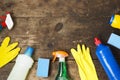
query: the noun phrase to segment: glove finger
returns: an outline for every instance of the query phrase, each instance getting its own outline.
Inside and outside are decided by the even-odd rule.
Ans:
[[[73,54],[77,54],[77,51],[73,48],[71,48],[71,53]]]
[[[7,47],[10,41],[10,37],[6,37],[3,41],[1,45],[2,49],[3,48]]]
[[[87,47],[87,53],[90,53],[90,49],[91,48]]]
[[[9,52],[8,51],[7,58],[9,60],[11,60],[15,58],[18,54],[20,50],[20,48],[18,47],[13,50]]]
[[[17,56],[20,50],[19,46],[18,48],[15,49],[11,51],[7,54],[3,54],[5,55],[2,57],[1,56],[0,63],[0,67],[3,67],[5,65]]]
[[[72,48],[71,51],[72,54],[74,58],[75,58],[75,57],[77,53],[77,51],[76,50]]]
[[[90,55],[90,51],[89,47],[87,47],[85,55],[85,59],[89,62],[90,65],[93,65],[92,59]]]
[[[77,64],[81,63],[80,60],[80,54],[79,56],[76,50],[72,48],[71,51],[72,54]]]
[[[91,59],[92,61],[92,58],[90,54],[90,50],[87,46],[87,53],[88,59]]]
[[[85,56],[87,60],[88,59],[91,59],[90,52],[90,51],[89,47],[87,47]]]
[[[8,52],[15,48],[18,44],[18,42],[16,42],[11,44],[7,47],[6,51]]]
[[[84,68],[83,65],[83,60],[82,56],[78,55],[78,53],[75,49],[71,49],[71,52],[77,64],[78,65]]]
[[[91,55],[90,54],[90,50],[87,46],[87,52],[86,56],[88,56],[86,58],[92,67],[94,68],[94,66]]]
[[[80,55],[82,55],[82,53],[81,48],[79,43],[77,46],[77,50]]]
[[[79,58],[83,55],[79,53],[74,49],[72,47],[71,52],[73,56],[76,56],[73,58],[77,57]]]
[[[8,55],[12,55],[10,56],[18,54],[20,50],[20,47],[18,47],[14,49],[9,52],[8,51]]]
[[[84,56],[86,53],[85,45],[83,43],[82,48],[82,52]]]

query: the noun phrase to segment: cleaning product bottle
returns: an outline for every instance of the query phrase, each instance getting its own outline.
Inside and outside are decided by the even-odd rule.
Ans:
[[[96,50],[96,54],[105,71],[109,78],[109,80],[120,80],[120,69],[111,51],[109,47],[101,43],[101,41],[97,38],[95,38],[95,43],[97,47]]]
[[[109,24],[114,28],[120,29],[120,15],[116,14],[114,15],[112,15],[110,20]]]
[[[31,57],[34,49],[33,48],[28,46],[25,52],[23,53],[25,54],[22,54],[18,55],[17,60],[16,58],[16,63],[11,72],[7,80],[25,80],[25,79],[30,68],[31,68],[34,61],[33,60]]]
[[[71,80],[68,75],[67,70],[65,59],[66,56],[67,58],[68,54],[66,52],[62,51],[56,51],[51,54],[54,56],[53,63],[55,60],[57,56],[59,59],[59,66],[58,73],[55,79],[56,80]]]

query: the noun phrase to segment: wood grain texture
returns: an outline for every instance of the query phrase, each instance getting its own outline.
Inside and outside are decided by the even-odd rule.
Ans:
[[[112,28],[108,23],[111,15],[116,13],[120,14],[120,1],[118,0],[113,1],[111,0],[32,0],[34,1],[28,0],[3,0],[5,1],[0,1],[0,15],[4,15],[6,11],[10,11],[13,18],[15,25],[14,27],[10,32],[7,28],[2,30],[0,34],[0,42],[7,36],[11,36],[11,43],[17,41],[18,41],[21,48],[20,54],[24,53],[25,50],[28,45],[34,47],[35,51],[33,57],[35,63],[32,68],[28,75],[26,80],[54,80],[56,73],[57,73],[58,61],[53,64],[51,62],[49,76],[48,78],[41,78],[36,76],[37,62],[38,58],[40,57],[52,59],[52,57],[51,53],[56,50],[63,50],[69,53],[69,57],[65,60],[67,60],[68,70],[69,73],[71,78],[73,78],[73,80],[80,80],[78,72],[77,66],[70,52],[71,47],[72,48],[76,48],[77,43],[82,44],[84,44],[89,47],[90,47],[91,51],[91,55],[95,65],[98,74],[99,80],[108,80],[108,79],[104,71],[95,54],[95,50],[96,46],[94,44],[94,37],[99,37],[105,45],[106,43],[111,33],[113,32],[119,35],[120,35],[120,30]],[[14,60],[4,67],[0,69],[0,80],[6,80],[15,62],[15,58]],[[118,64],[120,64],[120,51],[114,47],[109,45],[113,52],[113,54],[117,60]]]

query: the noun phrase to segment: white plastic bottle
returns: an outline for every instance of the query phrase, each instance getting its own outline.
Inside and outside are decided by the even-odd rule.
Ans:
[[[12,70],[7,80],[25,80],[30,68],[31,68],[34,62],[32,58],[31,57],[34,50],[33,48],[28,46],[24,54],[17,55],[19,56],[17,57],[15,65]]]

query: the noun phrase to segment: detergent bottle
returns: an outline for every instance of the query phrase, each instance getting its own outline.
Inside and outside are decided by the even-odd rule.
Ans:
[[[25,80],[30,68],[32,67],[34,61],[33,60],[31,57],[34,49],[33,48],[28,46],[25,52],[23,53],[25,54],[22,54],[18,55],[17,60],[16,58],[16,63],[11,72],[7,80]]]
[[[111,51],[109,47],[101,43],[101,41],[97,38],[95,38],[95,43],[97,47],[96,50],[96,54],[105,71],[108,76],[109,80],[120,80],[120,69]]]
[[[59,67],[57,75],[55,79],[56,80],[71,80],[68,75],[67,70],[65,59],[66,56],[67,58],[68,54],[66,52],[62,51],[56,51],[51,54],[54,56],[53,61],[54,62],[57,56],[59,59]]]
[[[110,20],[109,23],[113,28],[115,28],[120,29],[120,15],[116,14],[114,15],[112,15]]]

